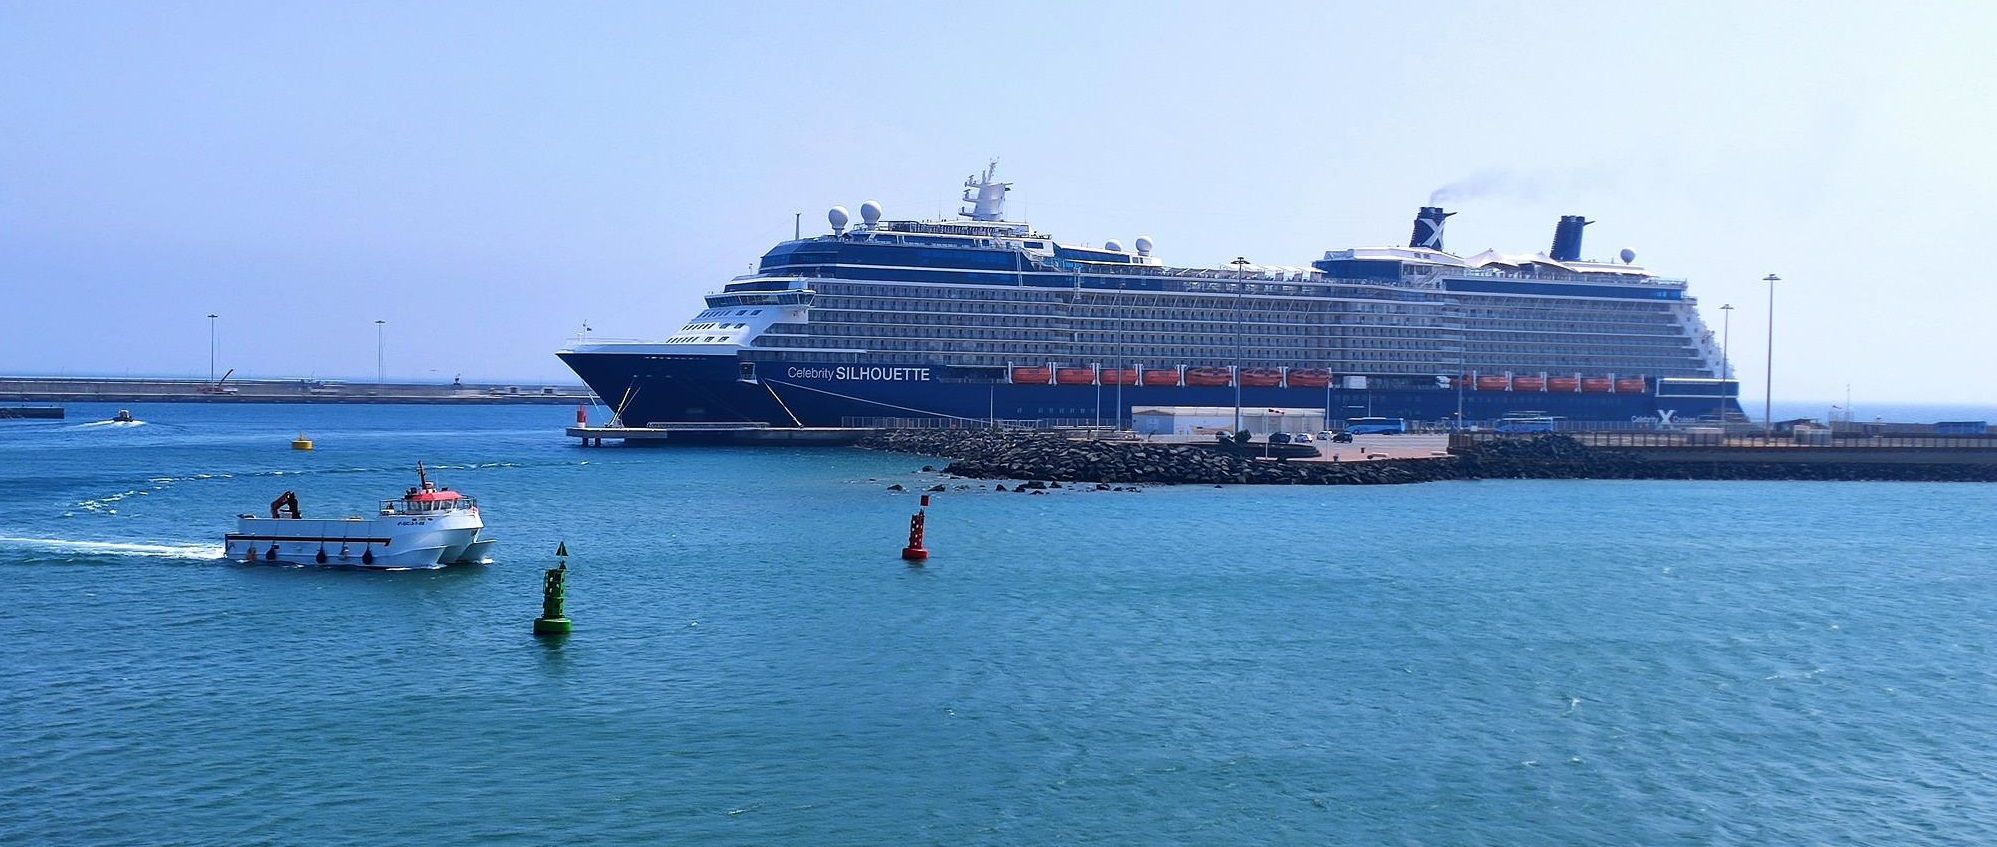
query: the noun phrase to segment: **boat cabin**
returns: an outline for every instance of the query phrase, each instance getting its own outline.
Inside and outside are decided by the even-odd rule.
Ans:
[[[418,464],[420,486],[408,488],[403,498],[381,501],[380,515],[388,516],[440,514],[455,511],[476,509],[476,501],[448,488],[439,489],[429,480],[423,465]]]

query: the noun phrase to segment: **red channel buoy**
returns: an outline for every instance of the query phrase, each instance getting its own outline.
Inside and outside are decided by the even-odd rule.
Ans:
[[[587,409],[584,404],[579,403],[576,410],[576,422],[578,427],[587,427],[589,422]]]
[[[924,545],[926,514],[926,509],[930,504],[929,495],[923,494],[920,501],[921,508],[911,519],[910,532],[908,545],[901,551],[901,556],[905,561],[916,562],[925,561],[930,555]]]

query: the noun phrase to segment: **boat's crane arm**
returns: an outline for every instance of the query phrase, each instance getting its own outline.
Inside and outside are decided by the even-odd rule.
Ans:
[[[298,499],[294,491],[287,490],[271,503],[271,518],[276,519],[281,517],[280,511],[288,507],[292,519],[299,519],[301,515]]]

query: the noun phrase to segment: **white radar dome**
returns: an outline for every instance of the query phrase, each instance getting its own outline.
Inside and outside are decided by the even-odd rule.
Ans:
[[[1625,248],[1620,251],[1620,259],[1627,265],[1633,263],[1636,253],[1631,249]]]
[[[834,206],[827,212],[827,218],[835,234],[842,233],[850,220],[849,212],[842,206]]]
[[[1150,237],[1146,236],[1138,236],[1134,242],[1137,253],[1141,255],[1148,256],[1152,251],[1154,247],[1154,243]]]
[[[874,200],[868,200],[863,203],[860,208],[861,219],[866,226],[871,227],[875,225],[881,220],[883,212],[881,204]]]
[[[1106,242],[1103,249],[1114,252],[1122,252],[1123,248],[1119,241],[1113,239]]]

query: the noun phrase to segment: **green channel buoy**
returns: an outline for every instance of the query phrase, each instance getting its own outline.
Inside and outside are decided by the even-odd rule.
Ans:
[[[533,632],[537,635],[566,635],[572,631],[572,621],[565,615],[564,606],[566,587],[566,546],[564,542],[558,544],[557,556],[559,560],[558,567],[545,571],[543,586],[543,604],[542,615],[534,621]]]

